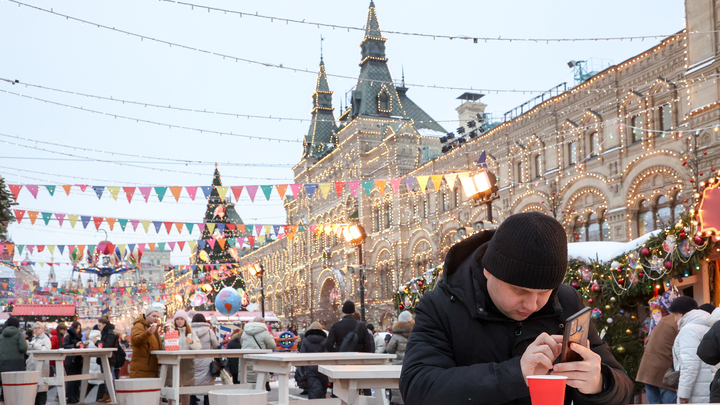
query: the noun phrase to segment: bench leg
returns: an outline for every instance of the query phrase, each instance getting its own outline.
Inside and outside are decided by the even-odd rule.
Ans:
[[[289,378],[288,374],[278,374],[279,391],[278,394],[278,405],[289,405]]]
[[[257,391],[264,391],[265,389],[265,385],[266,379],[269,377],[267,372],[257,372],[257,377],[255,389]]]
[[[56,377],[60,383],[57,387],[58,401],[60,405],[67,405],[66,400],[66,396],[64,368],[64,361],[56,361]]]

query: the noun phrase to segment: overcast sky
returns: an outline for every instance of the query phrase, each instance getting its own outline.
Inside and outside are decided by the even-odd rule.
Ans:
[[[320,55],[320,38],[322,34],[327,74],[354,77],[359,73],[361,31],[269,20],[154,0],[34,0],[32,5],[89,22],[80,22],[4,0],[0,2],[0,78],[87,94],[183,108],[261,116],[308,119]],[[162,185],[210,185],[215,161],[219,163],[224,185],[276,184],[293,182],[290,167],[298,162],[309,123],[284,119],[243,118],[145,107],[0,82],[0,174],[11,184]],[[381,30],[456,36],[518,38],[578,38],[670,35],[684,28],[684,3],[678,0],[578,2],[574,1],[475,1],[377,0],[376,4]],[[543,90],[573,79],[567,61],[595,58],[616,64],[658,43],[658,39],[553,43],[473,41],[386,34],[388,63],[395,80],[400,80],[403,67],[407,83],[479,89],[511,90],[516,89]],[[204,199],[191,200],[185,196],[177,204],[169,193],[162,204],[153,196],[147,204],[137,194],[131,205],[121,195],[116,202],[106,193],[101,201],[90,191],[69,196],[59,189],[53,198],[43,189],[35,200],[23,189],[17,209],[122,218],[190,222],[202,222],[205,206]],[[286,0],[242,1],[194,0],[201,5],[248,13],[341,26],[364,27],[369,1]],[[94,244],[105,238],[91,223],[85,231],[79,223],[73,228],[39,220],[32,227],[27,219],[9,228],[16,244]],[[411,87],[407,95],[437,120],[455,120],[460,90]],[[276,195],[268,202],[260,194],[253,204],[245,195],[236,208],[246,223],[281,224],[285,222],[281,201]],[[117,225],[109,238],[116,243],[150,242],[197,239],[199,233],[170,233],[128,229],[122,233]],[[533,93],[493,92],[482,99],[496,116],[533,97]],[[355,81],[331,76],[329,80],[337,115],[343,97],[353,86]],[[249,63],[152,41],[148,37],[253,61],[300,69],[295,71]],[[287,140],[280,142],[170,128],[166,124],[213,131]],[[115,155],[108,152],[206,162],[202,165]],[[5,93],[6,91],[105,113],[93,113]],[[172,253],[175,264],[187,264],[188,247],[185,251]],[[98,27],[91,22],[147,37],[139,38]],[[44,144],[34,141],[54,142],[92,150],[88,151]],[[112,117],[115,115],[158,122],[163,126]],[[70,266],[59,267],[60,278],[69,278]],[[50,261],[48,252],[31,256],[33,260]],[[42,279],[47,277],[48,267],[35,266]],[[442,122],[448,131],[457,127],[457,122]],[[267,165],[262,167],[233,166],[228,163]]]

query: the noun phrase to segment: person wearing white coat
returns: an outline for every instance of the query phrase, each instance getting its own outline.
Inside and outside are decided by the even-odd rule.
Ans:
[[[673,359],[674,369],[680,371],[680,376],[677,394],[678,403],[709,403],[710,386],[712,379],[712,372],[709,365],[705,364],[697,355],[697,349],[702,339],[710,328],[710,321],[711,315],[703,310],[692,310],[683,315],[678,324],[679,331],[673,346]]]
[[[28,346],[28,352],[29,356],[26,361],[26,371],[36,371],[39,366],[38,362],[34,359],[33,351],[44,350],[51,350],[51,342],[49,337],[45,332],[45,325],[37,321],[33,326],[33,336]],[[48,385],[38,386],[38,387],[38,393],[35,401],[35,405],[45,405],[47,400]],[[49,377],[49,362],[44,362],[43,368],[41,371],[41,377]]]
[[[216,349],[220,346],[215,333],[203,315],[198,313],[193,316],[191,326],[199,339],[203,350]],[[214,359],[210,358],[204,358],[202,359],[194,359],[195,373],[195,386],[215,385],[215,377],[210,374],[210,365]],[[190,404],[194,405],[198,403],[202,403],[209,404],[209,397],[204,395],[192,396]]]
[[[272,334],[269,332],[266,324],[264,318],[260,317],[255,317],[253,321],[246,324],[244,328],[244,332],[241,337],[242,348],[247,349],[265,349],[274,350],[276,346],[276,342]],[[247,371],[247,383],[257,383],[257,372],[255,372],[251,362],[248,362]],[[266,390],[269,386],[266,381]]]

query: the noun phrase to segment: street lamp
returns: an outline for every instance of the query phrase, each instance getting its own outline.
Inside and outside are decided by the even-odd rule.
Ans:
[[[492,208],[493,194],[498,191],[496,176],[492,173],[486,170],[467,177],[461,178],[461,184],[466,195],[470,198],[481,203],[487,204],[488,216],[488,221],[492,223]]]
[[[365,322],[365,273],[363,264],[362,245],[367,236],[363,227],[358,224],[353,224],[343,227],[343,236],[347,242],[358,248],[358,261],[360,273],[360,295],[361,317],[362,321]]]
[[[262,317],[265,318],[264,293],[264,283],[263,281],[264,269],[263,265],[259,262],[257,262],[250,266],[249,270],[251,275],[260,277],[261,287],[261,305]]]

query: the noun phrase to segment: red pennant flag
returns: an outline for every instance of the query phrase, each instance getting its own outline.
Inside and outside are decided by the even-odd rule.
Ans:
[[[336,182],[334,183],[337,196],[337,197],[341,197],[345,183],[346,182]]]
[[[136,188],[134,187],[123,187],[123,191],[125,192],[129,203],[131,203],[131,201],[132,199]]]
[[[168,234],[169,234],[174,223],[172,222],[163,222],[164,225]]]
[[[102,223],[104,219],[103,217],[93,217],[93,220],[96,227],[96,230],[98,230]]]
[[[19,193],[23,186],[21,185],[14,185],[10,184],[9,187],[16,203]]]
[[[17,209],[13,211],[15,211],[15,215],[18,223],[21,223],[22,220],[26,211],[24,210],[17,210]]]
[[[181,252],[184,248],[186,242],[184,241],[178,241],[177,243],[180,249]]]
[[[230,186],[232,193],[236,200],[237,201],[238,201],[241,195],[243,188],[243,186]]]
[[[246,238],[251,248],[255,247],[254,246],[255,241],[255,237],[254,236],[250,236]]]

